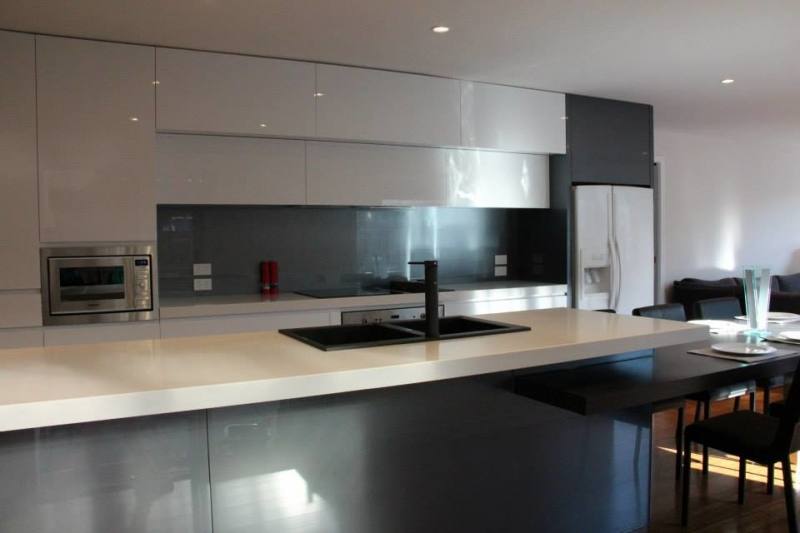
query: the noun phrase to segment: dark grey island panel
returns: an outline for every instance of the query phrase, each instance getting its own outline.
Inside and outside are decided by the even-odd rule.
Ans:
[[[209,486],[205,411],[193,412],[0,433],[0,532],[9,533],[206,533],[211,532],[211,504]]]
[[[582,417],[514,394],[512,377],[509,373],[323,397],[213,410],[209,414],[209,433],[214,532],[298,531],[363,533],[440,532],[595,531],[628,531],[647,524],[650,420],[647,410],[630,410],[619,416]]]
[[[513,394],[513,373],[505,373],[357,392],[176,414],[0,433],[0,521],[3,533],[213,532],[220,533],[273,532],[420,532],[623,531],[645,526],[648,514],[650,421],[648,411],[633,409],[616,414],[584,417]]]

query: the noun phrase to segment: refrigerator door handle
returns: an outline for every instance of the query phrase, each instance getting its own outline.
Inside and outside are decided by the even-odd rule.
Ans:
[[[608,304],[610,309],[616,310],[617,301],[616,300],[616,295],[619,289],[618,284],[619,279],[618,274],[618,262],[613,214],[613,187],[608,195],[607,208],[608,245],[610,258],[609,287],[609,291]]]
[[[616,272],[617,270],[616,265],[615,250],[613,242],[610,237],[608,241],[609,255],[609,281],[608,302],[608,306],[610,309],[614,309],[615,305],[614,301],[616,289]]]
[[[615,311],[619,305],[621,293],[621,288],[623,276],[622,262],[618,243],[615,235],[614,242],[616,261],[616,267],[615,271],[617,276],[616,289],[616,294],[614,304]]]

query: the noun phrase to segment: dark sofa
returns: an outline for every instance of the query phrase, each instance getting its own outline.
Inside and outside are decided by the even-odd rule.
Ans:
[[[725,297],[735,297],[739,299],[743,310],[745,309],[743,280],[739,278],[725,278],[718,280],[704,280],[692,278],[686,278],[674,282],[671,301],[683,304],[688,319],[694,319],[694,305],[696,301],[710,298]],[[796,313],[800,314],[800,273],[782,276],[771,276],[771,289],[770,310]]]

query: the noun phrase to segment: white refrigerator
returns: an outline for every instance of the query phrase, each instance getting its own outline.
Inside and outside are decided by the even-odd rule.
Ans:
[[[612,309],[621,314],[630,314],[634,308],[653,305],[655,290],[654,209],[653,190],[648,188],[600,185],[573,186],[573,215],[574,219],[573,258],[573,301],[576,308],[583,309]]]

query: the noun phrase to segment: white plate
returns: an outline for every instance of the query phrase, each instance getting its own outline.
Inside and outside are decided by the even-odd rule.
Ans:
[[[702,320],[692,320],[688,323],[708,326],[711,331],[724,331],[735,332],[747,330],[749,326],[729,321],[721,320],[713,320],[706,319]]]
[[[800,315],[792,313],[780,312],[769,312],[767,316],[767,321],[771,323],[783,323],[792,322],[800,320]],[[747,321],[747,316],[745,315],[735,316],[735,319],[740,320]]]
[[[793,330],[795,331],[786,331],[779,333],[779,337],[783,337],[789,340],[796,341],[800,342],[800,331],[799,331]]]
[[[757,356],[770,354],[777,351],[775,347],[761,344],[739,343],[723,343],[721,344],[715,344],[711,346],[712,350],[723,353],[729,354],[751,356]]]

